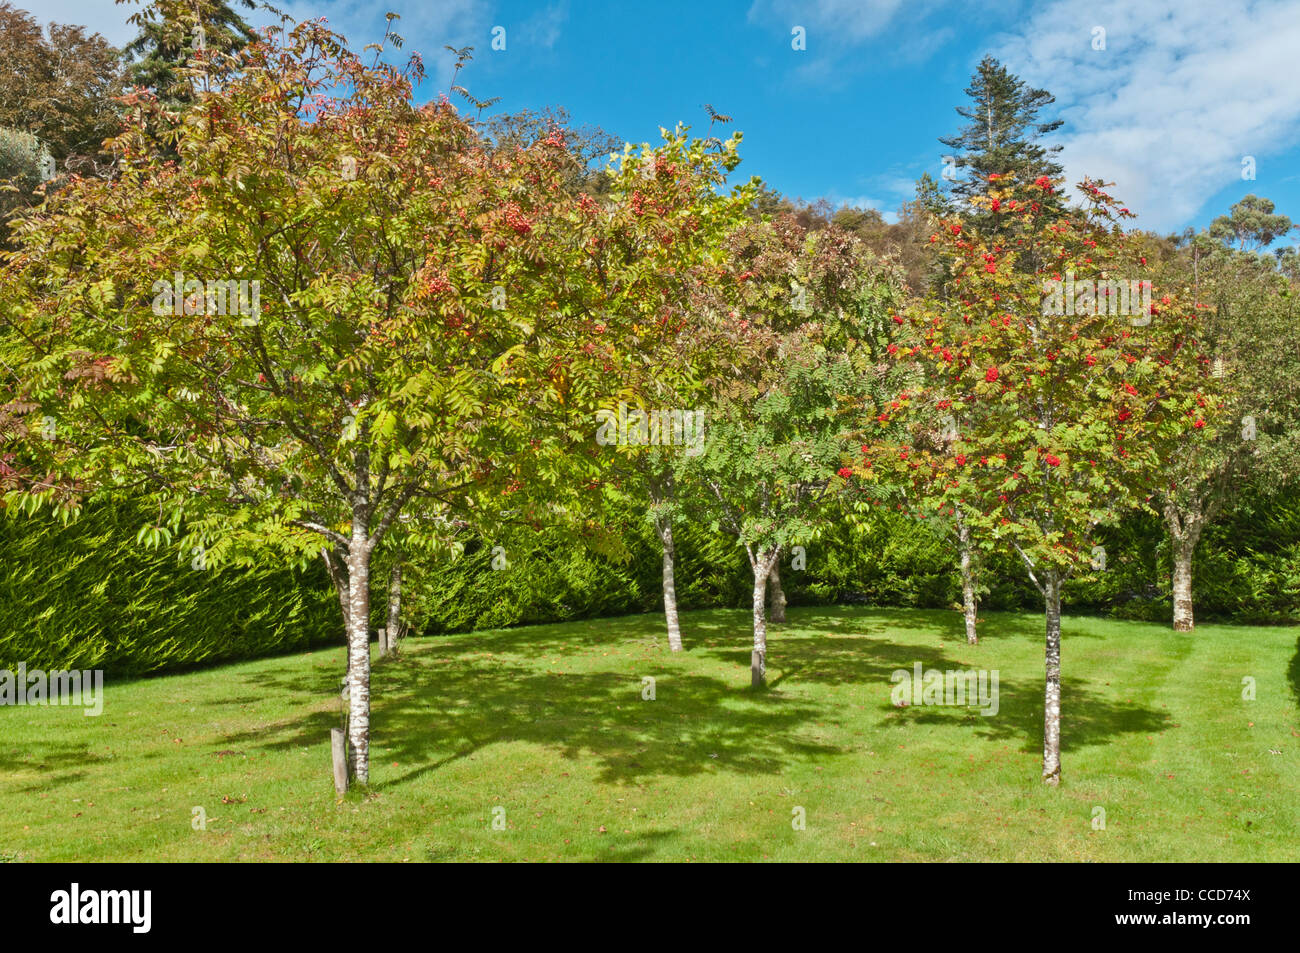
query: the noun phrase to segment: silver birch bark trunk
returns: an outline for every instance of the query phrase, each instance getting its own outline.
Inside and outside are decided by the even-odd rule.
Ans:
[[[772,567],[779,555],[779,550],[759,551],[755,556],[751,556],[754,580],[752,600],[753,614],[753,646],[751,654],[751,688],[759,688],[765,684],[767,649],[766,587]]]
[[[333,775],[336,793],[343,794],[348,790],[348,779],[349,769],[347,761],[347,744],[344,730],[337,728],[331,728],[331,754]]]
[[[1193,573],[1193,556],[1205,522],[1204,511],[1197,502],[1180,511],[1172,502],[1165,506],[1165,520],[1171,543],[1172,559],[1172,577],[1173,629],[1177,631],[1194,631]]]
[[[656,528],[661,544],[663,557],[662,578],[663,597],[668,641],[672,653],[682,652],[682,644],[675,587],[675,549],[671,519],[656,519]]]
[[[333,553],[328,549],[322,548],[322,557],[328,570],[339,600],[343,622],[345,646],[347,646],[350,636],[350,602],[346,556],[341,554]],[[350,671],[350,653],[345,653],[347,667]]]
[[[958,520],[960,559],[960,569],[963,599],[963,610],[967,640],[968,644],[977,644],[977,622],[978,602],[972,556],[969,527],[964,520]]]
[[[402,586],[402,566],[398,564],[391,569],[388,597],[387,628],[387,648],[388,654],[396,654],[398,641],[402,633],[400,617]]]
[[[363,516],[355,515],[353,521],[352,539],[347,561],[349,600],[348,635],[348,671],[349,707],[348,726],[350,765],[354,779],[360,784],[368,784],[370,701],[369,570],[370,550]]]
[[[773,562],[768,579],[768,584],[770,588],[770,621],[774,623],[785,623],[787,602],[782,586],[779,569],[779,560]]]
[[[339,557],[331,554],[330,550],[322,548],[322,555],[338,597],[344,623],[345,639],[348,626],[348,622],[350,603],[348,593],[348,582],[346,564],[346,557]]]
[[[1043,779],[1046,784],[1054,786],[1059,784],[1061,772],[1060,749],[1061,695],[1061,635],[1060,578],[1054,570],[1048,570],[1045,574],[1044,585],[1046,628],[1045,651],[1045,700],[1044,723]]]
[[[1194,630],[1194,606],[1192,592],[1192,564],[1194,545],[1185,540],[1174,540],[1172,589],[1173,609],[1173,630],[1186,632]]]

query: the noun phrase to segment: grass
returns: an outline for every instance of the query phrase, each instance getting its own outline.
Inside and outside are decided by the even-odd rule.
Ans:
[[[107,684],[104,714],[94,719],[73,708],[0,708],[0,861],[854,860],[1289,861],[1300,859],[1300,655],[1296,629],[1205,626],[1190,635],[1147,624],[1069,617],[1064,637],[1063,785],[1054,791],[1041,785],[1042,623],[1035,615],[989,615],[979,647],[965,645],[957,613],[804,607],[772,631],[768,691],[749,691],[747,611],[706,611],[684,615],[685,654],[669,655],[655,614],[409,641],[400,660],[375,665],[371,787],[338,799],[330,784],[328,730],[338,724],[342,647],[159,678]],[[928,668],[999,670],[1000,710],[994,718],[956,707],[892,706],[890,673],[918,661]],[[1242,699],[1244,676],[1256,679],[1256,701]],[[644,676],[655,677],[655,700],[642,700]],[[803,808],[807,829],[793,830],[795,808]],[[504,808],[505,829],[493,829],[494,808]],[[1105,809],[1105,830],[1093,830],[1097,807]]]

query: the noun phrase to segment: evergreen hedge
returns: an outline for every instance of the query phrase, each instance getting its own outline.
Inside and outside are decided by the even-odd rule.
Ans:
[[[117,675],[136,675],[297,650],[343,640],[338,605],[322,565],[298,571],[276,566],[195,570],[173,551],[144,550],[134,540],[145,515],[125,505],[90,506],[80,519],[65,526],[48,517],[0,518],[0,670],[25,662],[30,669],[103,668]],[[430,565],[411,575],[405,601],[420,612],[422,635],[656,611],[661,607],[661,558],[654,532],[643,518],[630,512],[612,528],[624,535],[629,558],[608,559],[556,531],[517,529],[497,540],[471,542],[461,556]],[[953,550],[921,524],[898,515],[881,515],[865,523],[838,522],[806,548],[807,568],[796,572],[786,555],[781,576],[791,605],[854,603],[932,608],[956,607],[961,597]],[[1300,623],[1300,491],[1269,497],[1247,496],[1208,531],[1196,555],[1196,619],[1257,623]],[[1137,516],[1100,534],[1107,551],[1107,571],[1069,582],[1065,598],[1071,610],[1165,623],[1171,618],[1168,547],[1155,517]],[[680,608],[747,607],[751,572],[742,550],[732,541],[685,521],[677,526],[677,589]],[[985,569],[984,611],[1039,607],[1039,598],[1016,560],[998,555]],[[378,574],[372,599],[375,625],[383,625],[383,588]],[[507,568],[492,569],[495,546],[504,549]]]

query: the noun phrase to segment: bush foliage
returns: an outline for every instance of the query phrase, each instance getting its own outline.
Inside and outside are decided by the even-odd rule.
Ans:
[[[303,649],[341,635],[338,603],[330,590],[323,565],[301,572],[280,568],[192,568],[191,560],[172,550],[150,550],[135,542],[144,515],[130,506],[91,505],[80,519],[64,524],[47,515],[20,518],[0,516],[0,669],[14,669],[18,663],[47,670],[101,668],[118,675],[135,675]]]
[[[338,605],[322,567],[195,570],[173,551],[148,551],[134,541],[143,514],[122,505],[89,507],[82,518],[65,526],[50,517],[0,519],[0,668],[104,668],[116,674],[143,674],[291,651],[343,639]],[[429,565],[413,578],[404,598],[419,616],[415,632],[428,635],[661,610],[661,553],[651,524],[631,512],[613,529],[623,534],[628,557],[620,561],[595,553],[561,532],[520,528],[501,540],[470,542],[462,555]],[[961,599],[954,552],[923,525],[899,515],[874,516],[866,522],[839,521],[807,550],[807,568],[799,572],[783,559],[782,579],[791,605],[853,603],[929,608],[955,608]],[[1203,618],[1246,623],[1300,622],[1300,491],[1268,498],[1249,495],[1209,530],[1197,553],[1196,604]],[[1065,603],[1076,612],[1161,622],[1171,618],[1169,545],[1156,519],[1134,518],[1104,532],[1108,567],[1068,584]],[[677,590],[681,608],[744,607],[750,598],[751,572],[740,546],[687,521],[677,526]],[[1037,608],[1039,598],[1019,567],[1005,557],[987,565],[983,610]],[[384,625],[382,599],[375,602],[373,625]],[[497,546],[504,550],[505,569],[492,569]]]

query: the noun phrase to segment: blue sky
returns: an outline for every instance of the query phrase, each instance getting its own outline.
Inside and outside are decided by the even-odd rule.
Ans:
[[[287,0],[277,5],[301,18],[323,16],[359,46],[382,35],[385,11],[399,12],[407,49],[424,53],[430,74],[421,95],[428,99],[449,88],[450,61],[442,45],[475,46],[475,58],[461,78],[478,98],[502,96],[501,109],[564,105],[578,122],[593,123],[635,143],[658,137],[658,128],[684,121],[702,132],[708,125],[704,102],[736,118],[731,127],[745,132],[742,173],[759,175],[786,194],[895,211],[922,172],[940,176],[944,151],[936,137],[954,133],[961,121],[955,112],[975,66],[986,52],[1003,60],[1015,73],[1056,95],[1067,176],[1105,177],[1147,227],[1164,231],[1203,226],[1246,193],[1263,194],[1300,222],[1300,0],[1046,0],[1042,2],[957,3],[938,0],[662,0],[658,2],[461,0]],[[124,21],[131,9],[102,0],[32,0],[38,17],[90,25],[118,44],[132,36]],[[505,51],[491,50],[492,29],[505,27]],[[792,49],[793,28],[803,27],[807,49]],[[1253,157],[1255,179],[1242,178],[1245,157]]]

